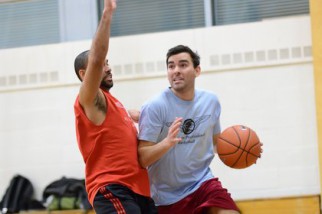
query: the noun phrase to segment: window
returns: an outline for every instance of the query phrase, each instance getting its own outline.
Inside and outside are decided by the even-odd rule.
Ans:
[[[0,24],[1,28],[0,39],[0,48],[10,48],[14,47],[35,45],[59,42],[60,38],[58,6],[58,0],[31,0],[29,1],[21,1],[17,2],[15,1],[3,3],[0,4]]]
[[[287,16],[309,14],[309,0],[202,0],[152,0],[122,0],[118,2],[117,11],[113,18],[111,36],[116,36],[138,34],[165,31],[195,28],[216,25],[222,25],[242,23],[259,21],[264,19]],[[103,6],[103,0],[98,0],[99,19]]]
[[[205,26],[204,1],[198,0],[152,0],[122,0],[118,1],[117,12],[114,14],[111,29],[111,36],[129,35],[174,30],[196,28]],[[99,0],[99,6],[98,10],[101,13],[103,6],[103,1]]]
[[[295,15],[309,14],[309,0],[213,0],[212,3],[214,9],[214,13],[213,20],[214,25],[221,25],[241,23],[251,22],[258,21],[269,18],[288,16]]]
[[[198,28],[208,26],[234,24],[258,21],[271,18],[305,14],[309,14],[309,0],[152,0],[120,0],[118,3],[118,8],[113,18],[111,36],[119,36],[187,29]],[[96,28],[96,19],[93,23],[92,19],[96,13],[95,7],[97,2],[98,10],[98,21],[101,16],[101,12],[103,7],[103,0],[84,0],[80,1],[76,0],[72,1],[64,0],[35,0],[11,1],[0,1],[0,49],[7,48],[55,43],[61,42],[63,40],[70,41],[78,39],[90,39]],[[81,30],[77,23],[83,19],[89,20]],[[94,6],[88,9],[92,5]]]

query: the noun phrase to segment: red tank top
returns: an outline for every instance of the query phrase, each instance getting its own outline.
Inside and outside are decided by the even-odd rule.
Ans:
[[[106,99],[107,107],[107,111],[105,121],[100,125],[94,125],[86,116],[77,98],[74,105],[76,121],[76,133],[79,148],[85,163],[86,185],[86,189],[88,193],[89,201],[93,204],[94,198],[99,188],[110,183],[117,183],[126,186],[136,193],[145,196],[150,196],[150,192],[147,171],[139,165],[137,151],[138,147],[137,132],[133,122],[129,116],[126,110],[121,103],[108,92],[103,91]]]

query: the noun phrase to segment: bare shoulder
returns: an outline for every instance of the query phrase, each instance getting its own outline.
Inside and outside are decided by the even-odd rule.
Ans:
[[[83,108],[86,115],[88,119],[96,125],[101,125],[105,119],[106,114],[107,110],[107,105],[104,93],[100,90],[98,90],[98,92],[93,101],[92,102],[88,102],[82,103],[80,99],[80,104]]]

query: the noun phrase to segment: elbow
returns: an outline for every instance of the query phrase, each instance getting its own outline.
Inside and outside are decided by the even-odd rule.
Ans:
[[[139,160],[139,163],[142,168],[147,168],[149,165],[148,164],[144,162]]]
[[[145,156],[142,152],[140,148],[138,150],[138,161],[141,167],[143,168],[147,168],[149,165],[147,160]]]
[[[155,159],[155,152],[153,152],[152,145],[155,145],[152,143],[144,141],[140,141],[139,143],[138,150],[138,160],[141,167],[146,168],[150,166],[150,165],[154,163]]]
[[[139,155],[138,159],[139,163],[142,168],[147,168],[149,166],[146,160],[140,155]]]

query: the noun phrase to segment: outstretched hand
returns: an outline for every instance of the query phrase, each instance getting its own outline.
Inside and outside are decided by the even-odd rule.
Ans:
[[[116,5],[117,0],[104,0],[104,10],[106,10],[112,12],[116,9],[117,5],[117,3]]]
[[[167,137],[166,138],[166,142],[173,146],[182,140],[178,135],[180,131],[181,124],[183,119],[181,118],[176,118],[169,128]]]

